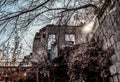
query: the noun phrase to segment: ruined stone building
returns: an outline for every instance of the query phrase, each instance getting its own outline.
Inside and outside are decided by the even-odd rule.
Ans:
[[[92,36],[93,37],[92,40],[96,42],[96,44],[101,50],[109,52],[112,50],[113,50],[113,52],[109,54],[110,53],[106,54],[111,56],[106,59],[111,61],[111,63],[109,67],[108,67],[110,74],[109,79],[110,80],[106,82],[120,82],[120,26],[120,16],[120,1],[118,0],[112,0],[112,2],[111,3],[107,5],[105,3],[105,7],[103,7],[103,11],[101,11],[102,15],[101,13],[98,17],[99,26],[94,32]],[[66,27],[54,25],[49,25],[44,28],[43,28],[37,33],[36,34],[35,39],[34,37],[33,50],[34,54],[36,54],[36,60],[38,57],[38,61],[40,59],[44,59],[39,61],[45,61],[46,57],[48,60],[48,58],[53,59],[59,55],[59,51],[65,47],[67,46],[71,47],[75,44],[80,44],[87,41],[85,37],[83,39],[83,33],[82,35],[81,28],[79,27]],[[98,81],[101,82],[105,82],[103,81]],[[75,54],[70,54],[73,55]],[[78,82],[80,81],[75,81]],[[111,55],[112,53],[112,57]]]
[[[40,31],[36,33],[33,44],[33,49],[34,55],[35,53],[37,58],[41,57],[39,58],[44,59],[40,61],[44,61],[45,58],[48,58],[53,59],[59,55],[61,49],[62,49],[67,46],[71,47],[76,44],[81,44],[79,43],[83,42],[82,36],[81,35],[81,31],[82,27],[72,26],[68,26],[52,25],[47,25],[47,26],[39,30]]]

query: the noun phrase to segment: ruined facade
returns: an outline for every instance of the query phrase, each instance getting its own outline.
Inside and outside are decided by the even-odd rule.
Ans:
[[[71,47],[76,44],[80,44],[81,42],[85,42],[84,41],[81,35],[82,35],[81,32],[82,27],[72,26],[68,26],[52,25],[47,25],[47,26],[41,29],[40,30],[40,31],[36,33],[33,44],[33,51],[36,56],[36,59],[40,57],[41,60],[39,61],[45,61],[45,59],[49,59],[47,58],[53,59],[59,55],[60,51],[61,50],[65,47],[67,46]]]

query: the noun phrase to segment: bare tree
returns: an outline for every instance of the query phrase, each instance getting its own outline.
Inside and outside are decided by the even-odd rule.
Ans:
[[[27,1],[27,0],[26,1],[22,0],[4,0],[2,1],[1,2],[1,6],[0,4],[1,9],[0,14],[0,24],[2,29],[2,27],[4,28],[8,26],[10,24],[14,25],[12,27],[26,30],[28,26],[32,24],[33,23],[37,23],[35,22],[39,23],[40,21],[47,20],[45,21],[50,20],[50,21],[57,18],[57,20],[62,19],[60,18],[65,19],[64,17],[67,16],[67,17],[65,17],[69,20],[72,14],[81,9],[89,7],[92,7],[96,9],[97,7],[97,5],[92,4],[90,1],[86,0],[87,1],[75,0],[76,1],[72,0],[66,0],[68,1],[64,0],[63,1],[57,0],[31,0]],[[70,17],[68,18],[67,18],[68,16]]]
[[[13,37],[13,35],[16,35],[16,32],[20,32],[21,33],[20,36],[23,36],[25,32],[29,29],[30,26],[39,25],[45,23],[50,23],[64,25],[80,25],[85,23],[86,21],[87,20],[92,19],[92,15],[93,15],[97,14],[98,18],[103,14],[105,7],[109,4],[111,0],[1,0],[0,3],[0,35],[3,31],[3,34],[7,32],[9,31],[7,30],[11,30],[9,33],[9,34],[6,39],[3,43],[8,41],[9,39]],[[86,20],[83,22],[79,22],[81,20]],[[74,24],[72,23],[75,21],[76,21]],[[17,49],[13,50],[16,51],[16,50]],[[78,23],[76,24],[77,21]],[[84,14],[83,12],[84,10]],[[16,48],[18,48],[17,46]]]

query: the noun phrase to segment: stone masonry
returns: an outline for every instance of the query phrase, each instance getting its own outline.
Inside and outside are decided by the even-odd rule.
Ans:
[[[45,59],[48,59],[48,56],[51,50],[53,50],[53,52],[54,54],[54,50],[57,50],[55,49],[49,49],[49,47],[48,42],[50,41],[49,38],[49,35],[52,35],[52,37],[51,36],[50,38],[53,38],[54,41],[53,42],[50,47],[57,45],[58,50],[62,49],[67,46],[70,45],[68,46],[72,46],[72,44],[81,44],[79,43],[83,42],[82,33],[81,31],[82,27],[74,26],[68,26],[52,25],[47,25],[47,26],[39,30],[40,31],[36,33],[33,44],[33,52],[35,59],[37,59],[41,61],[45,61]],[[74,35],[74,38],[71,38],[71,40],[71,41],[66,41],[66,37],[65,36],[68,35]],[[74,39],[74,40],[73,42],[72,39]],[[68,40],[68,37],[67,38]],[[58,52],[59,54],[59,51]]]
[[[110,58],[110,59],[112,63],[112,64],[109,69],[110,69],[111,76],[110,78],[110,82],[120,82],[120,0],[112,0],[110,5],[109,6],[105,11],[104,15],[99,19],[99,23],[100,25],[98,29],[96,31],[94,35],[94,38],[96,42],[97,42],[100,47],[102,47],[103,50],[107,50],[110,51],[110,49],[114,49],[114,53],[113,54]]]

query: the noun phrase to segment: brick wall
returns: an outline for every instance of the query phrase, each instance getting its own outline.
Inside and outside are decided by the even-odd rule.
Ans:
[[[114,53],[110,58],[110,59],[112,63],[112,64],[109,69],[110,69],[111,76],[110,78],[110,82],[120,82],[120,0],[112,0],[112,2],[106,10],[104,14],[99,20],[99,21],[100,26],[99,27],[96,31],[94,35],[94,38],[98,45],[100,47],[104,50],[108,50],[109,51],[110,49],[114,49]],[[115,4],[112,3],[116,2],[115,3]]]

